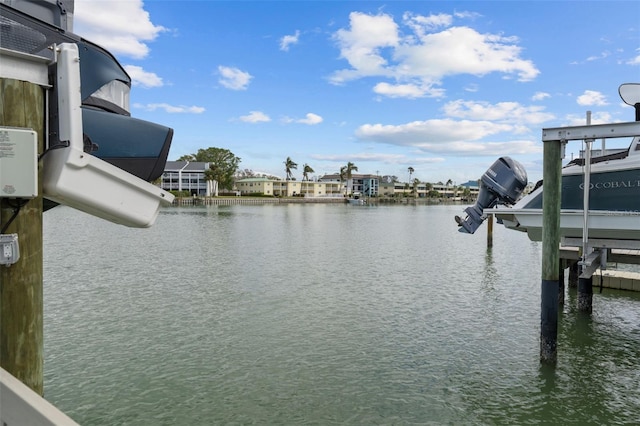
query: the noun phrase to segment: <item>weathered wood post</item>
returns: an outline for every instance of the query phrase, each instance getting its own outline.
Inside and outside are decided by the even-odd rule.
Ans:
[[[542,259],[541,288],[541,321],[540,344],[540,359],[544,362],[555,363],[557,356],[558,300],[559,286],[559,260],[560,226],[561,182],[561,140],[551,140],[543,142],[543,178],[544,182],[543,201]]]
[[[576,261],[570,263],[569,269],[569,273],[568,282],[569,288],[577,288],[578,284],[579,274],[580,274],[579,269],[579,263]]]
[[[5,232],[18,234],[20,258],[17,263],[9,266],[0,266],[0,366],[38,393],[43,395],[43,254],[42,223],[42,173],[39,169],[38,180],[39,196],[27,202]],[[8,78],[0,78],[0,126],[7,126],[33,129],[38,135],[38,153],[43,152],[45,125],[45,89],[39,84]],[[7,199],[0,198],[0,222],[3,226],[8,222],[14,211]]]
[[[489,214],[487,218],[487,248],[491,248],[493,245],[493,215]]]
[[[593,280],[593,276],[587,277],[579,277],[578,282],[578,286],[577,290],[578,295],[577,302],[577,307],[578,311],[588,313],[592,313],[593,299],[593,290],[592,286]]]

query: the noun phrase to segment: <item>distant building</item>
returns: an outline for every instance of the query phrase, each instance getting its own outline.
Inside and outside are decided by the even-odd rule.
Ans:
[[[207,187],[207,183],[204,178],[204,171],[209,167],[209,163],[201,162],[175,161],[167,161],[165,167],[161,184],[162,189],[169,191],[186,191],[195,196],[210,196]]]
[[[243,195],[260,194],[287,197],[297,196],[314,197],[337,197],[342,196],[339,182],[301,181],[297,181],[289,180],[289,181],[270,179],[262,177],[260,178],[246,178],[237,180],[235,184],[236,189]]]
[[[233,190],[242,195],[263,195],[281,197],[303,196],[308,197],[343,197],[349,188],[355,194],[370,197],[415,196],[412,184],[401,182],[394,182],[392,178],[369,174],[353,174],[350,181],[340,181],[340,174],[327,174],[315,181],[282,180],[263,177],[256,177],[244,178],[236,180]],[[210,196],[207,183],[204,178],[204,171],[208,168],[210,163],[200,162],[174,161],[167,161],[162,178],[162,188],[169,191],[185,191],[194,196]],[[478,181],[470,181],[460,185],[429,184],[422,182],[417,185],[417,198],[430,197],[430,192],[435,191],[440,197],[452,199],[473,198],[478,197]]]
[[[355,194],[360,194],[366,196],[373,197],[379,195],[379,185],[380,177],[376,175],[366,174],[352,174],[351,179],[341,182],[339,174],[327,174],[318,179],[319,182],[333,182],[342,183],[344,193],[348,190]]]

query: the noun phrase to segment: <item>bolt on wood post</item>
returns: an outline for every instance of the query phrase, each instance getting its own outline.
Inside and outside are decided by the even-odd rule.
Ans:
[[[559,285],[560,206],[561,202],[561,141],[546,141],[543,145],[543,179],[544,183],[543,198],[542,262],[541,285],[541,321],[540,344],[540,358],[542,362],[555,363],[557,358],[558,301]]]
[[[43,250],[42,227],[42,173],[39,169],[38,178],[39,196],[31,200],[23,206],[15,219],[5,233],[17,233],[20,257],[17,263],[9,266],[0,266],[0,366],[24,383],[38,394],[43,395]],[[45,96],[43,88],[37,84],[12,79],[0,78],[0,126],[6,126],[33,129],[38,135],[38,153],[43,152],[45,136]],[[7,199],[0,198],[0,222],[3,227],[14,213]]]

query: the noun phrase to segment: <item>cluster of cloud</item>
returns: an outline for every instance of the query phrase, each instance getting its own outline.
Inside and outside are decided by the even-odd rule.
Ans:
[[[344,84],[349,81],[365,77],[378,78],[382,80],[374,84],[373,91],[382,96],[411,98],[444,96],[444,90],[440,87],[444,78],[451,75],[466,74],[480,76],[495,72],[501,73],[508,77],[514,76],[520,81],[531,81],[540,73],[532,61],[520,57],[522,48],[518,46],[518,38],[494,34],[483,34],[467,26],[453,26],[454,19],[474,19],[475,15],[467,13],[431,15],[427,16],[405,13],[399,24],[390,14],[371,15],[359,12],[351,12],[349,28],[339,30],[333,35],[342,56],[351,67],[334,72],[329,79],[332,84]]]
[[[219,66],[218,68],[218,72],[220,76],[218,82],[224,87],[231,90],[246,90],[253,76],[247,72],[241,70],[235,67]]]
[[[292,123],[296,123],[310,125],[315,125],[319,124],[323,122],[323,118],[317,114],[311,113],[307,113],[304,118],[297,119],[289,117],[283,117],[280,121],[285,124]],[[248,115],[240,116],[239,121],[250,123],[257,123],[268,122],[272,121],[270,117],[265,113],[261,111],[251,111]]]
[[[74,4],[74,32],[104,47],[116,55],[122,55],[137,59],[141,59],[147,56],[150,50],[146,43],[155,40],[160,33],[167,31],[163,26],[155,25],[151,22],[149,13],[145,11],[142,0],[133,0],[118,2],[116,8],[112,2],[104,1],[76,0]]]
[[[133,105],[136,108],[142,109],[148,111],[152,111],[161,110],[167,113],[173,114],[178,113],[200,114],[205,112],[205,108],[196,106],[176,106],[165,103],[153,103],[144,105],[137,103]]]
[[[289,46],[292,45],[297,44],[299,40],[300,35],[300,31],[298,30],[297,29],[293,35],[287,35],[283,36],[280,40],[280,50],[287,51],[289,50]]]
[[[332,85],[345,85],[357,79],[371,79],[371,90],[380,97],[412,99],[427,98],[443,98],[446,94],[443,83],[448,77],[458,75],[482,76],[493,73],[522,82],[534,80],[540,72],[532,60],[524,58],[518,37],[494,33],[482,33],[464,23],[478,18],[477,14],[464,12],[423,15],[407,12],[398,18],[386,13],[371,14],[350,12],[349,25],[334,32],[332,39],[348,66],[331,73],[328,79]],[[413,148],[418,154],[493,155],[539,153],[541,148],[537,135],[531,135],[531,128],[538,129],[541,124],[558,118],[538,105],[526,105],[516,102],[491,103],[458,99],[442,105],[442,117],[397,124],[377,123],[362,124],[355,131],[355,138],[365,142]],[[105,1],[76,0],[74,31],[117,54],[135,59],[144,59],[149,53],[148,44],[169,29],[152,23],[141,0],[120,1],[117,8]],[[233,66],[219,65],[215,71],[219,85],[227,90],[246,91],[255,77],[249,72]],[[125,65],[134,85],[144,88],[159,88],[165,84],[162,77],[137,65]],[[204,107],[154,103],[134,106],[150,111],[160,110],[170,113],[202,114]],[[350,161],[378,161],[400,163],[408,160],[405,155],[364,153],[351,155]],[[579,106],[604,106],[609,103],[601,92],[587,90],[574,98]],[[323,117],[314,113],[308,113],[300,118],[282,117],[279,122],[315,125],[323,124]],[[297,30],[278,39],[279,50],[286,52],[299,43],[303,33]],[[265,123],[273,121],[266,112],[251,111],[235,120],[247,123]],[[551,94],[537,91],[531,98],[532,103],[551,98]],[[412,162],[440,162],[442,157],[411,157]],[[594,113],[593,124],[612,119],[608,113]],[[584,117],[566,117],[570,124],[584,122]],[[640,66],[640,54],[626,63]],[[605,51],[601,56],[588,58],[588,62],[609,56]],[[330,162],[330,157],[316,156]],[[470,86],[466,89],[472,92],[477,89]]]

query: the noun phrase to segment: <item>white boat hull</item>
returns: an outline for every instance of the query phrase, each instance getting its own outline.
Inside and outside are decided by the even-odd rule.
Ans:
[[[640,240],[640,212],[618,211],[590,211],[588,218],[588,239],[639,240]],[[498,208],[486,211],[487,213],[494,214],[498,220],[502,221],[503,225],[510,229],[526,232],[531,241],[542,241],[542,210],[537,209]],[[561,210],[560,219],[560,237],[583,238],[584,215],[582,210]]]

